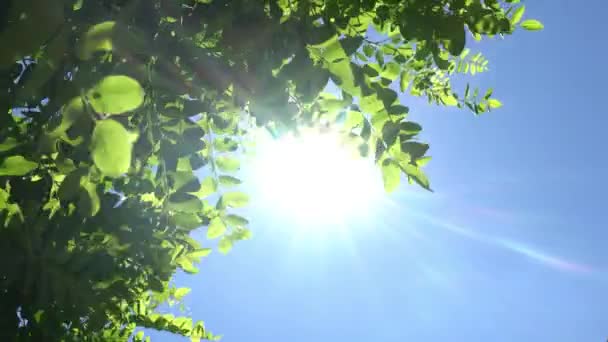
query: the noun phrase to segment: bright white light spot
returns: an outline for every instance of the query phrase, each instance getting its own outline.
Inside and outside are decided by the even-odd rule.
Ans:
[[[255,195],[282,214],[291,217],[294,223],[316,224],[329,223],[344,223],[348,220],[369,214],[374,209],[378,199],[384,194],[378,170],[371,159],[360,157],[356,148],[345,144],[339,132],[329,131],[321,131],[317,128],[304,130],[298,136],[288,135],[276,140],[267,137],[257,142],[256,153],[253,163],[253,183],[256,187]]]

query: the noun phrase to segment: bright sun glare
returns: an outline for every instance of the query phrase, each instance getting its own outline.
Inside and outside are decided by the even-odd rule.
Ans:
[[[368,214],[383,193],[381,179],[372,159],[361,158],[355,149],[348,147],[339,133],[331,130],[323,131],[311,128],[302,131],[297,135],[289,134],[275,140],[266,135],[257,142],[256,155],[253,162],[254,180],[256,187],[256,194],[274,208],[302,223],[323,223],[344,222],[348,219]]]

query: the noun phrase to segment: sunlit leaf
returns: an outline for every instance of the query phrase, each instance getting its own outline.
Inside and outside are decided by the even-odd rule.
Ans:
[[[91,146],[91,151],[93,160],[101,172],[110,177],[118,177],[127,172],[131,163],[132,148],[135,137],[132,133],[126,130],[123,125],[116,121],[108,119],[97,122],[93,134]]]
[[[402,167],[404,172],[421,186],[427,190],[431,190],[429,180],[421,169],[413,165],[409,164],[402,164],[401,167]]]
[[[190,258],[193,260],[199,261],[200,259],[209,255],[212,251],[210,248],[204,248],[189,253],[188,256]]]
[[[85,60],[92,58],[93,54],[98,51],[105,51],[107,52],[112,51],[113,46],[112,41],[112,36],[116,23],[113,21],[106,21],[93,26],[82,37],[77,50],[80,59]],[[77,2],[74,9],[76,10]]]
[[[525,7],[526,6],[522,5],[515,10],[511,18],[511,22],[513,25],[518,24],[521,20],[525,12]]]
[[[218,249],[221,253],[226,254],[232,249],[233,245],[233,243],[231,239],[226,237],[222,237],[218,243]]]
[[[223,175],[219,176],[219,181],[220,185],[227,187],[231,187],[236,186],[241,184],[243,182],[239,179],[231,176],[226,175]]]
[[[184,287],[176,289],[173,295],[176,298],[174,299],[180,300],[191,292],[191,289],[186,287]]]
[[[496,109],[502,107],[502,102],[496,99],[489,99],[487,100],[488,106],[492,109]]]
[[[30,172],[36,168],[38,164],[35,162],[28,160],[22,156],[10,156],[0,162],[0,176],[22,176]]]
[[[97,185],[91,182],[86,178],[81,184],[83,191],[81,190],[78,205],[78,209],[80,213],[84,216],[95,216],[99,212],[100,208],[100,199],[97,190]]]
[[[198,270],[188,258],[182,257],[177,260],[177,264],[181,267],[184,272],[191,274],[195,274],[199,271]]]
[[[249,203],[249,197],[245,193],[239,192],[230,192],[222,194],[220,201],[223,207],[227,207],[238,208],[245,206]]]
[[[398,165],[394,161],[390,159],[386,159],[382,164],[382,175],[384,186],[386,192],[392,192],[399,186],[400,180],[401,171]]]
[[[198,212],[202,210],[203,205],[199,198],[193,195],[185,193],[175,193],[169,197],[168,208],[175,211],[179,212],[194,213]]]
[[[228,172],[232,172],[236,171],[240,168],[240,164],[239,160],[233,157],[223,155],[216,158],[215,162],[217,166],[221,171]]]
[[[519,25],[523,28],[530,31],[536,31],[541,30],[545,27],[544,26],[540,21],[533,19],[529,19],[524,21]]]
[[[14,148],[19,145],[19,143],[16,139],[12,137],[9,137],[0,143],[0,152],[5,152],[10,150]]]
[[[75,0],[74,4],[73,5],[73,10],[76,11],[80,10],[82,8],[83,4],[83,1],[85,0]]]
[[[216,179],[212,176],[206,176],[201,183],[200,190],[196,192],[193,192],[193,194],[200,198],[205,198],[209,196],[217,191],[218,185]]]
[[[207,229],[207,233],[206,235],[207,239],[215,239],[221,236],[225,233],[227,227],[224,223],[221,218],[215,218],[211,220]]]
[[[98,113],[111,114],[120,114],[134,110],[141,106],[144,100],[144,91],[138,81],[127,76],[119,75],[108,76],[103,79],[87,92],[88,99],[93,109]]]
[[[249,224],[248,220],[240,216],[232,214],[231,214],[224,216],[224,221],[229,225],[235,227],[245,227]]]

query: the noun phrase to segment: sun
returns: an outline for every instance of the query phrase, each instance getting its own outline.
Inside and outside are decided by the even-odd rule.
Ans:
[[[252,162],[253,182],[256,197],[284,215],[288,215],[295,222],[311,225],[323,223],[342,223],[369,213],[383,193],[383,189],[378,171],[372,158],[362,158],[355,147],[346,143],[342,133],[336,130],[313,128],[302,129],[296,134],[289,134],[274,140],[268,135],[261,136],[256,143],[256,152]]]

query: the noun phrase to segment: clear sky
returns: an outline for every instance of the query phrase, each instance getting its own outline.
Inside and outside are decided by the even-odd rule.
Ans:
[[[607,112],[608,76],[605,59],[608,54],[606,19],[608,5],[605,1],[537,0],[526,2],[528,15],[543,21],[546,30],[536,33],[521,31],[503,41],[485,43],[480,47],[490,61],[490,72],[472,79],[478,85],[495,88],[495,94],[505,105],[501,110],[475,118],[468,112],[423,105],[406,97],[403,102],[411,105],[413,118],[424,125],[424,140],[430,142],[433,161],[426,167],[436,193],[426,193],[405,185],[387,199],[376,204],[370,216],[348,222],[350,234],[348,238],[326,234],[325,240],[311,236],[294,238],[292,228],[297,222],[256,200],[247,211],[255,238],[238,244],[227,257],[215,252],[201,264],[201,272],[195,276],[177,275],[175,283],[194,288],[185,301],[195,319],[203,319],[210,331],[223,335],[226,342],[446,341],[605,341],[608,337],[608,194]],[[165,334],[151,334],[155,341],[181,341],[185,339]]]

